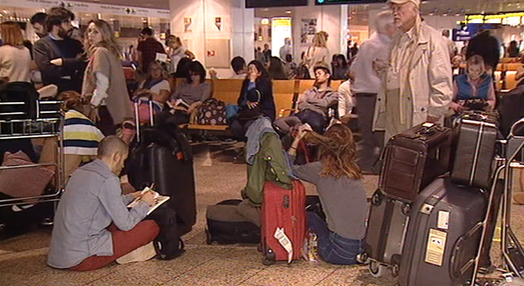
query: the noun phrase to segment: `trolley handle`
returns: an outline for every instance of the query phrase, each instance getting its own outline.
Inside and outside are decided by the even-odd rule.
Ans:
[[[137,132],[137,140],[140,141],[140,119],[139,108],[140,104],[144,102],[148,104],[149,110],[149,123],[152,127],[154,124],[154,115],[153,98],[151,93],[147,92],[144,92],[137,95],[133,98],[134,105],[135,121]]]
[[[523,124],[524,124],[524,118],[521,118],[512,125],[510,129],[509,136],[510,137],[516,137],[515,132],[517,131],[517,127],[518,127]],[[521,134],[520,136],[522,136]]]

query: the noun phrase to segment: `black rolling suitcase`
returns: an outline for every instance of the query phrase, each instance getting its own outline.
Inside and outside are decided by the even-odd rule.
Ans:
[[[419,195],[413,205],[409,215],[410,223],[408,227],[406,238],[403,249],[398,283],[402,286],[416,286],[423,285],[440,286],[465,285],[473,272],[474,260],[478,251],[482,230],[481,224],[486,214],[487,198],[478,188],[470,187],[461,187],[453,184],[447,179],[439,178],[423,190]]]
[[[196,198],[192,151],[187,138],[178,129],[173,116],[167,116],[157,119],[157,125],[147,127],[140,129],[138,141],[131,151],[126,163],[126,170],[131,184],[137,189],[141,189],[154,183],[156,191],[162,195],[170,196],[171,200],[167,201],[167,206],[176,211],[178,228],[177,232],[180,237],[190,231],[196,222]],[[135,113],[137,107],[135,103]]]
[[[454,150],[451,178],[452,182],[460,185],[471,186],[487,189],[491,189],[493,164],[495,156],[495,149],[498,131],[498,126],[497,122],[486,115],[472,113],[474,114],[466,114],[460,119],[456,129],[456,147]]]
[[[379,182],[379,188],[386,196],[406,202],[413,202],[418,193],[433,181],[434,179],[448,171],[449,166],[451,139],[451,129],[432,123],[425,123],[416,126],[392,137],[388,142],[385,148],[384,161]]]
[[[398,267],[400,264],[401,253],[408,221],[408,215],[410,208],[410,204],[406,203],[386,197],[378,190],[373,194],[364,243],[364,250],[366,258],[370,258],[369,269],[372,275],[379,277],[383,275],[386,267],[391,266],[394,274],[398,274]]]

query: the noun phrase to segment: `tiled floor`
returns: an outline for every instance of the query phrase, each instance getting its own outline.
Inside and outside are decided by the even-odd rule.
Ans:
[[[80,273],[52,269],[44,265],[50,239],[50,229],[40,229],[30,233],[0,242],[0,285],[36,285],[40,286],[51,285],[227,285],[369,285],[387,286],[396,284],[396,279],[390,275],[380,278],[372,277],[367,270],[367,266],[338,266],[320,262],[295,261],[290,265],[281,262],[271,266],[262,266],[260,253],[256,251],[256,246],[236,245],[227,246],[215,245],[206,245],[204,232],[205,224],[205,210],[207,205],[214,204],[220,200],[240,197],[239,192],[245,183],[246,165],[232,163],[234,144],[222,143],[210,143],[195,145],[195,165],[197,184],[198,221],[192,232],[185,236],[187,252],[180,257],[170,261],[153,260],[145,262],[122,265],[114,265],[95,271]],[[365,184],[369,197],[375,189],[377,182],[377,176],[365,176]],[[515,219],[515,226],[522,237],[524,233],[524,221]],[[514,216],[522,217],[524,206],[514,206]],[[310,185],[306,185],[308,193],[315,193],[314,188]]]

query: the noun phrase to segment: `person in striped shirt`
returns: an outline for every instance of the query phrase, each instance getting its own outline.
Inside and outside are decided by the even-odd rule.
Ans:
[[[66,91],[59,94],[58,99],[63,101],[62,106],[65,115],[63,151],[65,155],[65,177],[68,179],[72,172],[78,168],[83,162],[87,162],[96,158],[98,149],[99,142],[104,138],[103,134],[88,117],[83,113],[87,111],[87,101],[78,93],[74,91]],[[48,138],[44,143],[43,149],[41,154],[40,163],[55,162],[57,143],[56,138]]]

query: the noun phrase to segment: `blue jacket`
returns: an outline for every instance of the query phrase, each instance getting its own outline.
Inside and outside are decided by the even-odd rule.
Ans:
[[[477,95],[473,94],[473,89],[470,83],[466,74],[461,74],[456,77],[456,82],[458,89],[458,98],[455,100],[463,100],[476,98],[483,99],[487,100],[489,91],[493,84],[492,79],[488,74],[484,73],[481,77],[481,81],[477,89]]]

